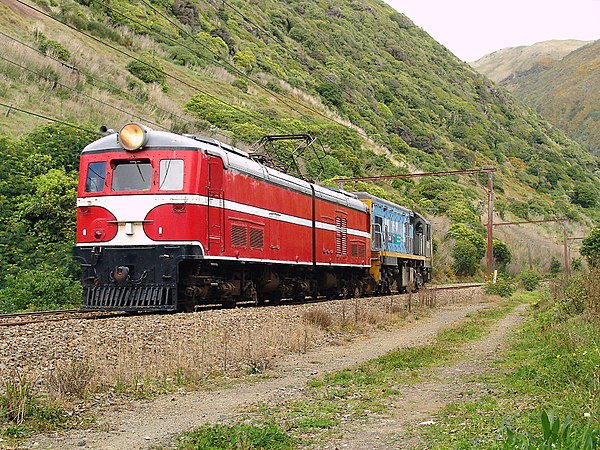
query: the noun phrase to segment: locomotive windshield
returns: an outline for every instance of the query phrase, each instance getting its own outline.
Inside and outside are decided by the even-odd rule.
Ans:
[[[179,190],[183,189],[184,175],[184,161],[179,159],[160,160],[160,177],[159,190]]]
[[[95,193],[103,190],[106,177],[106,161],[101,161],[99,162],[92,162],[89,164],[87,173],[86,177],[85,192]]]
[[[146,191],[150,189],[152,177],[152,166],[149,160],[139,160],[113,161],[112,191]]]

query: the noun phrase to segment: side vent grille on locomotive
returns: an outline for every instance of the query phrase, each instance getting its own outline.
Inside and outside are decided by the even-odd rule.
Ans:
[[[347,219],[343,217],[336,217],[335,221],[336,225],[336,255],[347,255]]]
[[[264,229],[246,225],[232,224],[231,229],[231,243],[232,247],[257,250],[264,250]]]
[[[364,258],[365,256],[365,248],[364,244],[360,244],[352,243],[351,246],[351,256],[353,257],[357,257]]]
[[[236,225],[232,225],[231,230],[231,245],[234,247],[241,247],[245,248],[247,245],[247,228],[243,226]]]
[[[263,249],[264,247],[264,232],[262,229],[254,228],[250,228],[250,248],[255,249]]]

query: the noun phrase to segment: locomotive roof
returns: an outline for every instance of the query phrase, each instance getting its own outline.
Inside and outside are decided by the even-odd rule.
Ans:
[[[248,153],[209,137],[190,135],[183,135],[164,131],[150,130],[148,134],[148,141],[142,150],[163,149],[176,149],[199,150],[209,155],[219,157],[223,162],[224,167],[297,191],[307,194],[312,196],[312,186],[317,197],[361,211],[366,211],[367,207],[352,193],[337,189],[332,189],[305,181],[259,163],[251,158]],[[112,133],[87,145],[83,150],[82,154],[106,151],[124,151],[118,141],[118,133]]]
[[[407,212],[412,215],[419,220],[427,224],[430,224],[430,221],[426,219],[423,215],[409,209],[405,207],[401,206],[389,201],[382,199],[371,194],[366,192],[355,192],[356,196],[361,199],[370,199],[374,202],[380,203],[380,204]]]
[[[367,192],[355,192],[356,196],[361,199],[369,199],[375,202],[391,208],[397,209],[410,214],[415,214],[412,210],[389,201],[382,199],[371,194]]]

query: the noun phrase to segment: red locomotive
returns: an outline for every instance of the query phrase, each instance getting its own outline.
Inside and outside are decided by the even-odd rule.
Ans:
[[[429,224],[421,217],[404,209],[413,222],[397,232],[414,233],[421,226],[421,244],[417,248],[406,238],[405,252],[384,254],[392,232],[379,217],[372,225],[370,210],[379,199],[364,194],[362,201],[354,194],[327,188],[292,177],[254,161],[247,153],[212,139],[152,130],[131,122],[118,132],[110,134],[88,145],[81,155],[77,208],[77,243],[73,254],[81,263],[85,308],[132,310],[188,310],[197,305],[219,303],[234,305],[237,301],[276,302],[283,298],[352,296],[373,291],[404,287],[410,282],[418,285],[430,278],[431,256]],[[372,233],[379,246],[375,272],[372,268]],[[416,255],[407,254],[409,249],[418,251]]]

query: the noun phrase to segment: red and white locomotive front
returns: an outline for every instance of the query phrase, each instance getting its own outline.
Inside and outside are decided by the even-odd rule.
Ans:
[[[73,254],[81,262],[84,293],[84,307],[115,309],[176,309],[178,265],[184,259],[201,258],[204,253],[205,233],[199,225],[206,222],[206,196],[197,195],[201,186],[206,186],[205,154],[199,151],[199,143],[191,138],[175,134],[149,130],[139,124],[128,124],[120,132],[108,135],[87,146],[81,155],[77,205],[77,243]]]
[[[187,309],[202,303],[233,303],[240,300],[257,301],[320,295],[334,296],[361,290],[370,265],[370,222],[366,206],[351,194],[331,190],[284,174],[255,162],[244,152],[211,139],[150,130],[133,123],[88,145],[82,152],[77,204],[77,243],[73,254],[81,263],[85,307],[94,309],[153,310]]]

